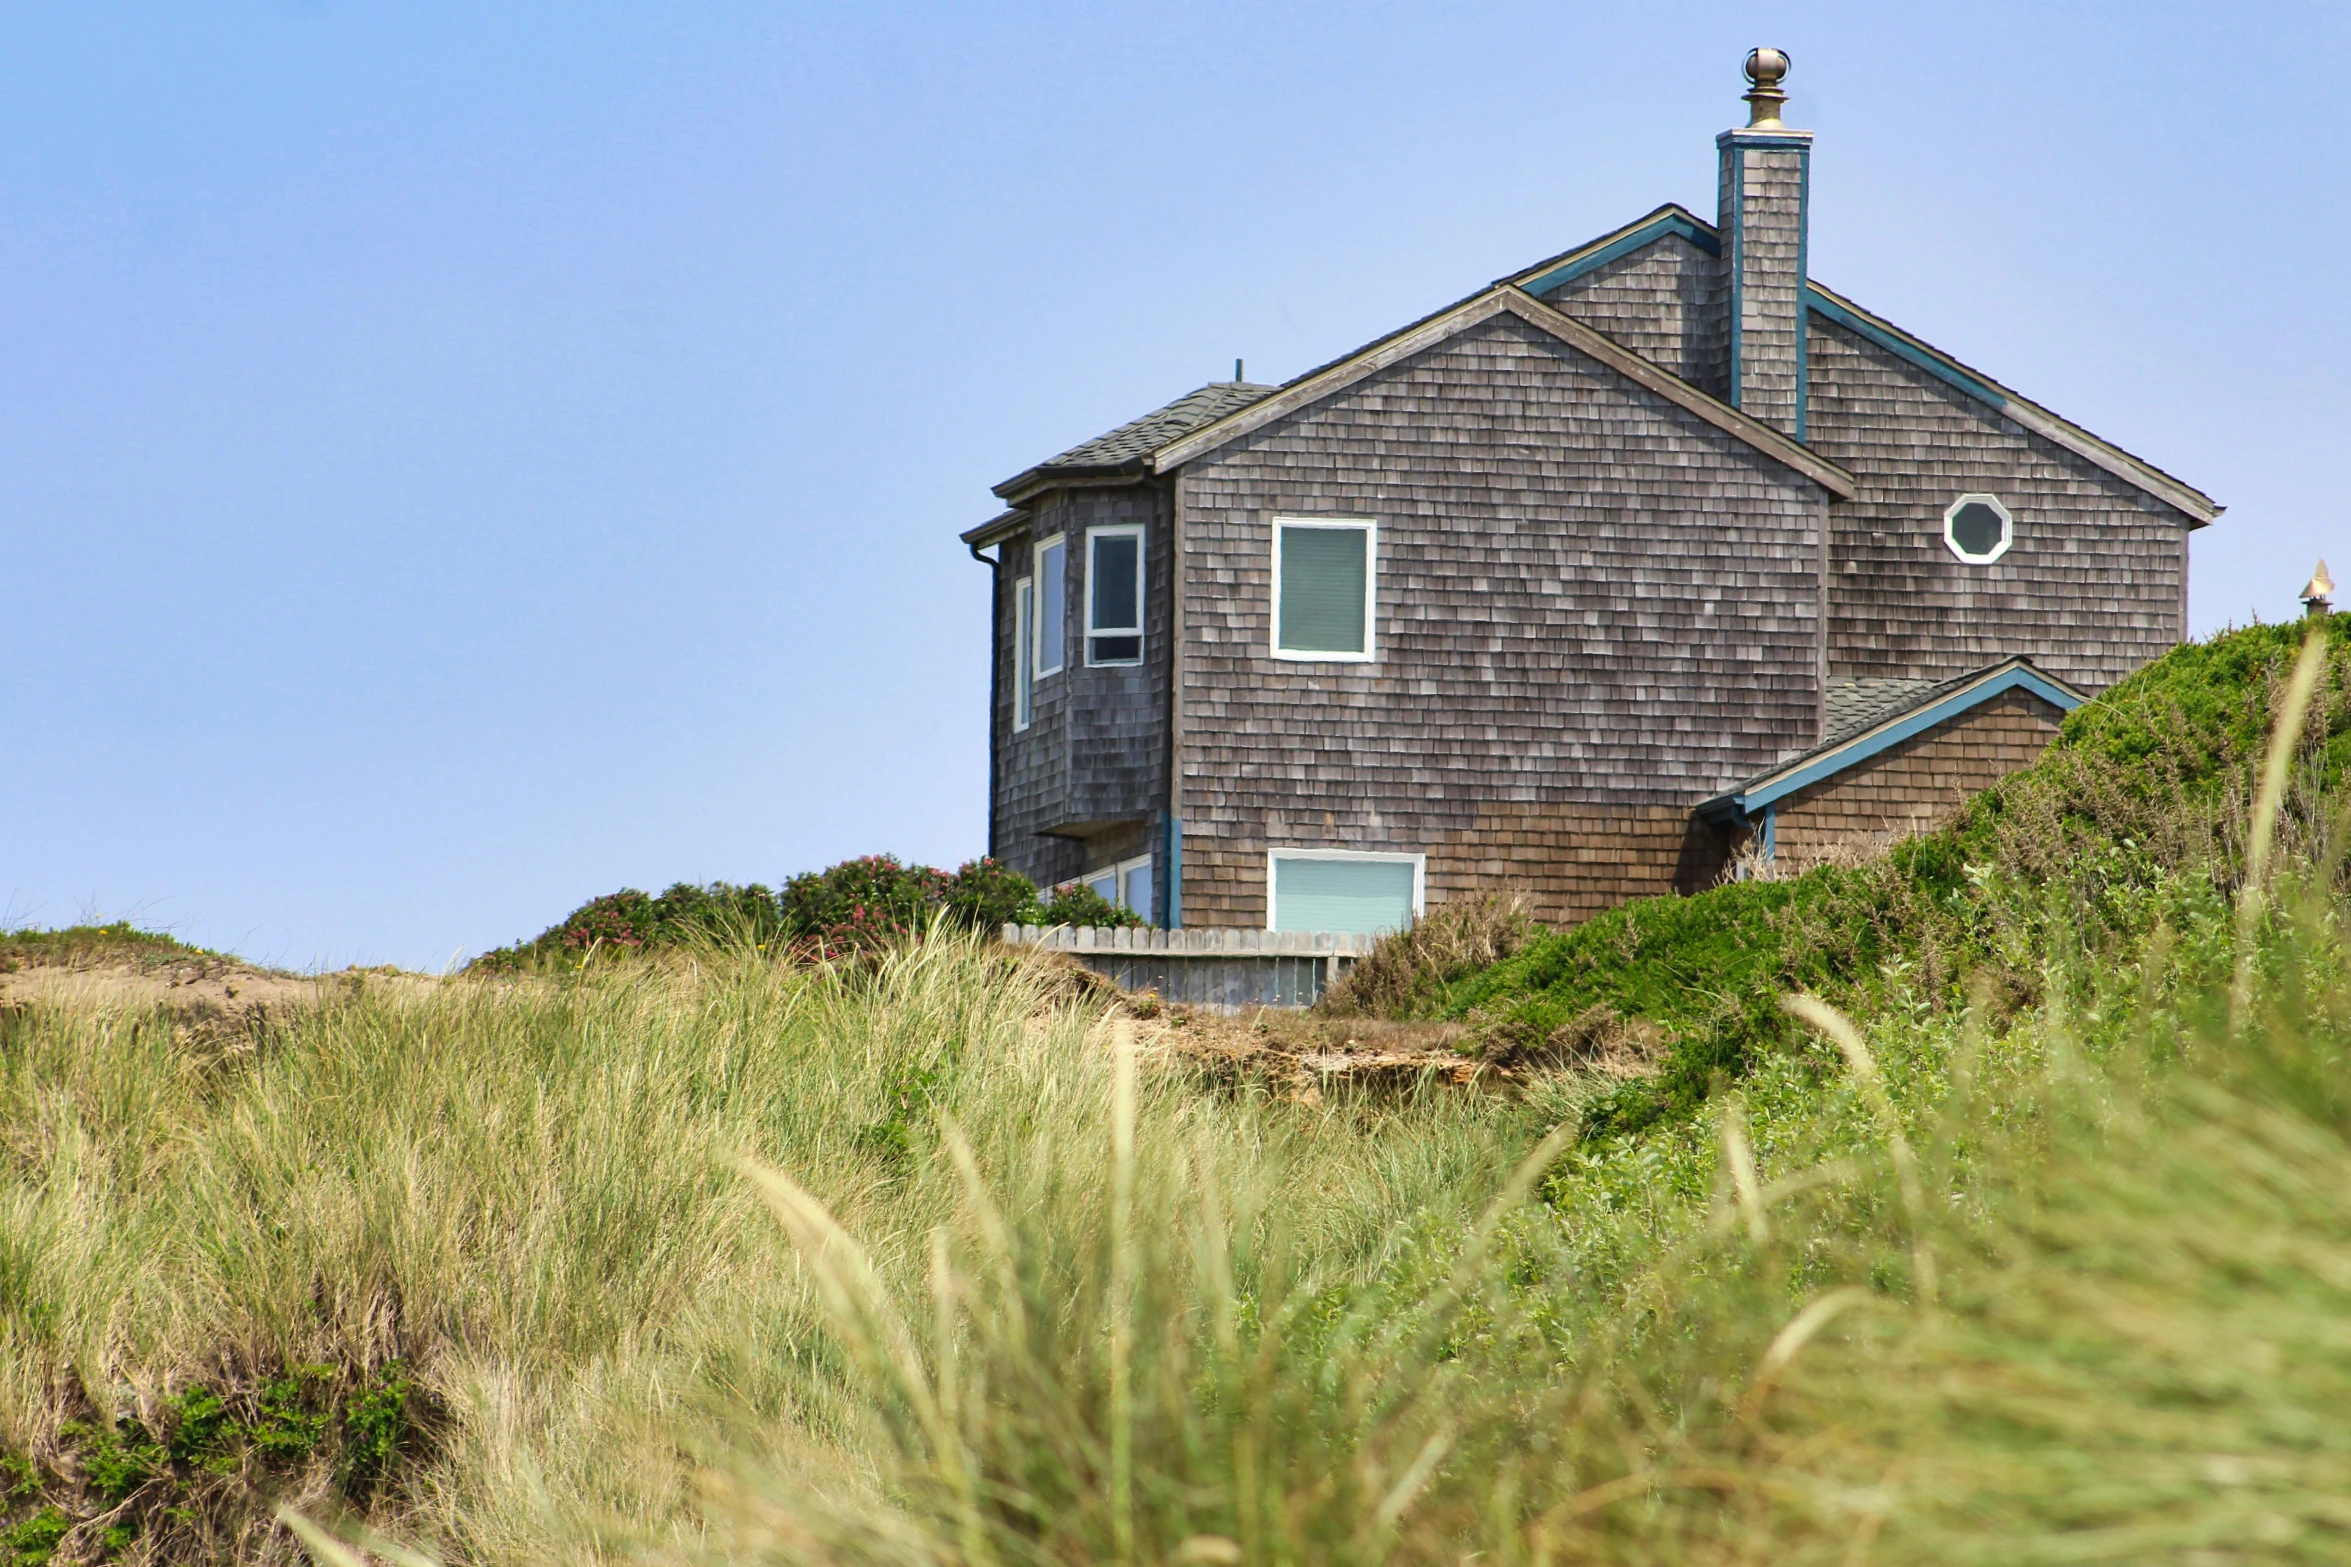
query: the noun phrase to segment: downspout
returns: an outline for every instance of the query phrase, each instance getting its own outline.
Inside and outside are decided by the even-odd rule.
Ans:
[[[1180,786],[1182,758],[1182,683],[1184,632],[1183,475],[1180,470],[1172,476],[1167,491],[1170,505],[1168,591],[1170,596],[1168,654],[1166,801],[1163,813],[1164,852],[1161,856],[1164,891],[1159,903],[1159,926],[1172,930],[1182,928],[1181,892],[1183,836]]]
[[[1002,670],[1001,643],[1003,605],[1000,590],[1000,545],[992,546],[998,550],[998,559],[981,554],[983,546],[973,544],[968,547],[973,558],[989,567],[991,574],[991,618],[990,697],[988,720],[988,814],[986,853],[990,859],[997,858],[997,823],[999,740],[998,712],[1001,695]]]

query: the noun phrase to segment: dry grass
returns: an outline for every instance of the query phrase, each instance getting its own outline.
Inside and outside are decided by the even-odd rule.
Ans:
[[[1405,1017],[1447,982],[1510,957],[1537,931],[1528,898],[1516,893],[1496,893],[1438,903],[1407,930],[1384,938],[1327,993],[1317,1010],[1331,1017]]]

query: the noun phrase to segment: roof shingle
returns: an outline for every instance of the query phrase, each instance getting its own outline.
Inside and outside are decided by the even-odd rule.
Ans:
[[[1141,460],[1160,448],[1272,393],[1276,387],[1246,382],[1213,383],[1197,389],[1141,417],[1073,447],[996,486],[995,493],[1008,497],[1038,476],[1051,472],[1060,473],[1115,469]]]

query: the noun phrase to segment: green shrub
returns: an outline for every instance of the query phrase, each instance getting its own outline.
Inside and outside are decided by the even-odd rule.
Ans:
[[[991,935],[1007,924],[1036,924],[1044,915],[1036,886],[1028,879],[987,856],[964,863],[951,880],[945,898],[945,910],[956,925]]]
[[[842,862],[822,871],[803,873],[786,882],[782,896],[785,930],[790,937],[832,950],[870,950],[899,941],[929,925],[945,908],[952,878],[931,867],[905,865],[892,855],[873,855]]]
[[[1148,923],[1133,910],[1115,905],[1091,888],[1080,883],[1059,888],[1043,906],[1038,922],[1049,926],[1062,925],[1089,927],[1142,927]]]
[[[409,1402],[413,1390],[404,1365],[394,1360],[378,1370],[347,1402],[343,1411],[344,1449],[339,1473],[346,1494],[363,1505],[392,1470],[411,1431]]]
[[[1140,925],[1146,922],[1081,887],[1066,888],[1049,903],[1041,900],[1033,882],[988,857],[968,861],[952,874],[877,854],[789,878],[780,895],[759,884],[678,884],[656,897],[631,888],[592,899],[536,938],[484,954],[470,966],[484,973],[503,973],[550,966],[576,967],[595,953],[642,954],[678,947],[720,945],[782,950],[788,946],[810,956],[877,952],[940,923],[991,935],[1006,924]]]
[[[6,1547],[5,1567],[48,1567],[54,1558],[58,1546],[73,1526],[73,1520],[56,1506],[48,1506],[0,1535],[0,1546]]]
[[[471,966],[486,972],[508,972],[565,960],[576,962],[594,952],[639,953],[692,944],[739,944],[755,946],[777,940],[785,924],[780,902],[770,889],[757,883],[741,886],[720,882],[702,886],[680,882],[656,897],[632,888],[591,899],[534,939],[482,955]]]

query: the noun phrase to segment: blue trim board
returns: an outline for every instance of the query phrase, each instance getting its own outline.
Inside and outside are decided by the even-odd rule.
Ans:
[[[1727,401],[1733,409],[1740,406],[1743,305],[1743,240],[1744,170],[1743,144],[1729,143],[1728,197],[1721,219],[1730,239],[1727,267]]]
[[[1805,298],[1809,308],[1963,392],[1997,409],[2005,409],[2008,401],[2006,395],[1963,370],[1871,320],[1816,289],[1807,280]]]
[[[2015,665],[1908,715],[1898,721],[1817,758],[1750,791],[1728,797],[1739,814],[1750,815],[1795,792],[1831,776],[1938,725],[2008,690],[2022,688],[2066,712],[2081,706],[2083,698],[2028,667]]]
[[[1798,269],[1800,301],[1795,323],[1795,404],[1794,439],[1800,444],[1806,443],[1809,391],[1807,327],[1810,313],[1802,301],[1809,295],[1808,259],[1810,143],[1808,138],[1802,145],[1800,161],[1798,229]]]
[[[1183,830],[1180,818],[1170,812],[1164,819],[1165,838],[1164,875],[1166,886],[1160,909],[1159,926],[1170,930],[1181,929],[1181,899]]]
[[[1567,284],[1611,262],[1636,251],[1668,235],[1677,235],[1708,254],[1720,255],[1720,242],[1687,218],[1669,213],[1647,222],[1593,251],[1580,254],[1517,286],[1535,296]]]

